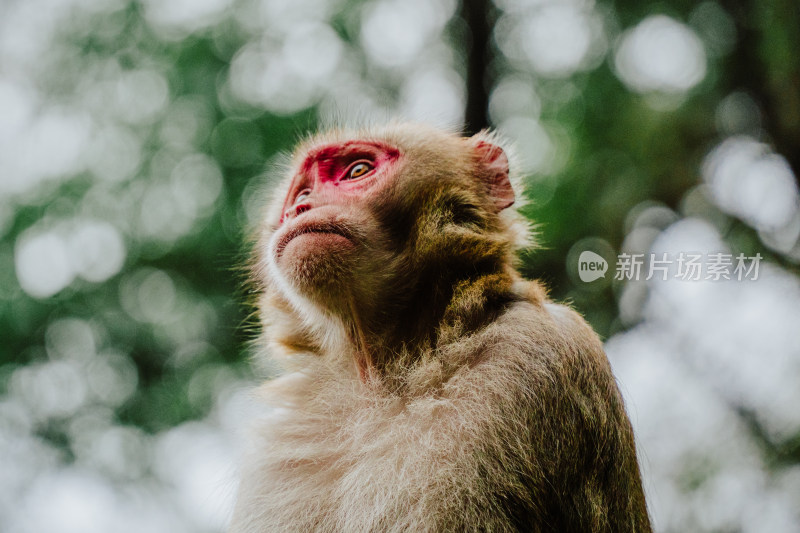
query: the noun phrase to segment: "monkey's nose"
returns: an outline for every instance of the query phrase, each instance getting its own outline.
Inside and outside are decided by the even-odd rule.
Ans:
[[[293,218],[298,216],[304,212],[310,210],[312,207],[310,199],[311,195],[311,190],[307,188],[299,193],[294,199],[293,203],[283,214],[280,221]]]
[[[311,203],[302,201],[290,207],[284,214],[283,219],[291,219],[296,217],[312,208]]]

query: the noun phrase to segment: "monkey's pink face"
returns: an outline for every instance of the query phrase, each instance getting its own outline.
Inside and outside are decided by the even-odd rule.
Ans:
[[[284,201],[279,222],[270,244],[271,261],[291,280],[315,282],[320,280],[298,278],[315,278],[321,270],[330,278],[330,270],[360,255],[365,250],[364,243],[372,243],[375,236],[369,234],[376,229],[367,207],[376,194],[390,182],[401,154],[398,149],[385,143],[365,140],[356,140],[335,144],[322,145],[311,150],[299,166]]]

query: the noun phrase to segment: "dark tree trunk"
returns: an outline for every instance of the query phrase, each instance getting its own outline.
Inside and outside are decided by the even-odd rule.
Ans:
[[[758,102],[762,112],[762,125],[777,152],[786,158],[796,178],[800,183],[800,60],[796,58],[800,45],[800,5],[796,0],[765,0],[762,4],[755,1],[723,0],[722,4],[735,21],[738,39],[736,48],[728,59],[727,71],[731,73],[728,82],[730,90],[744,90]]]
[[[490,0],[462,0],[461,15],[467,26],[471,37],[467,57],[466,87],[467,91],[467,99],[465,113],[465,133],[471,135],[489,126],[488,113],[488,90],[490,86],[487,74],[491,58],[490,40],[492,25],[490,18],[492,14]]]

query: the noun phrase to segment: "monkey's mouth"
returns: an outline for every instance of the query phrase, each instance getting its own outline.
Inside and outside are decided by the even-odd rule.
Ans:
[[[310,234],[324,234],[337,235],[348,240],[352,240],[352,235],[348,230],[340,225],[330,222],[325,222],[321,221],[317,222],[311,222],[300,224],[286,232],[283,236],[280,237],[276,245],[275,251],[276,257],[281,257],[284,250],[291,241],[300,236]]]

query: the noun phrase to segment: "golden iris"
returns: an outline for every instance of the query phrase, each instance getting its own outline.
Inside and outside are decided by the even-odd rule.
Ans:
[[[371,170],[371,167],[366,163],[358,163],[352,167],[348,175],[348,178],[351,179],[357,178],[362,176]]]

